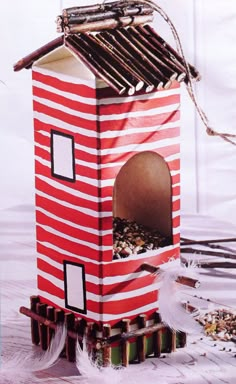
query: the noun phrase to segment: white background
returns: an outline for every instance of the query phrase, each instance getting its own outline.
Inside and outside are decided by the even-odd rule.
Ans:
[[[1,180],[0,188],[0,209],[18,205],[33,205],[34,201],[32,100],[31,95],[31,70],[23,70],[17,73],[13,73],[13,64],[21,58],[57,36],[55,20],[63,7],[93,3],[98,1],[25,0],[1,0],[1,21],[0,25],[1,47],[0,78],[0,173]],[[187,59],[196,66],[202,75],[202,79],[196,86],[197,96],[214,129],[218,131],[236,133],[236,8],[236,0],[159,0],[158,4],[163,7],[174,23],[179,33]],[[193,106],[183,86],[181,147],[182,167],[182,213],[200,213],[213,216],[236,223],[236,177],[235,173],[236,161],[236,147],[216,138],[208,137],[200,120],[195,113]],[[174,41],[168,27],[160,17],[156,15],[155,24],[157,32],[174,46]]]

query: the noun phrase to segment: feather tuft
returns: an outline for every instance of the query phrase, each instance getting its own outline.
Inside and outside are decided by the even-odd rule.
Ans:
[[[21,384],[31,383],[33,373],[48,369],[52,366],[57,362],[61,352],[64,348],[66,337],[66,328],[63,326],[59,326],[57,329],[48,349],[44,352],[39,354],[32,352],[28,354],[22,354],[22,351],[16,352],[14,355],[7,359],[3,357],[3,359],[0,370],[1,376],[6,384],[15,383],[15,381],[17,376],[17,383]]]
[[[195,265],[190,265],[190,267],[183,267],[175,261],[168,263],[165,269],[162,267],[157,277],[157,278],[161,283],[159,290],[159,312],[162,320],[167,326],[176,331],[180,331],[188,333],[201,333],[201,328],[197,322],[193,319],[193,315],[191,314],[183,307],[181,299],[181,291],[180,284],[177,283],[176,280],[179,276],[184,276],[194,278],[198,277],[197,276]]]
[[[84,339],[83,346],[83,351],[78,343],[77,343],[76,366],[80,373],[86,380],[86,384],[110,384],[112,380],[112,384],[121,384],[125,383],[134,384],[143,384],[147,379],[147,373],[148,377],[149,384],[167,384],[166,381],[160,380],[157,369],[155,370],[145,367],[145,369],[142,365],[125,368],[121,366],[115,366],[111,365],[107,367],[101,367],[96,361],[94,362],[88,352],[86,346],[86,342]]]

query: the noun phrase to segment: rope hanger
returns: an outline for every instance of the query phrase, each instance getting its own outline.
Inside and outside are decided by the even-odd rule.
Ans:
[[[203,123],[206,128],[206,133],[211,136],[218,136],[225,141],[229,142],[233,145],[236,145],[236,142],[232,139],[236,139],[236,134],[218,132],[211,127],[208,119],[205,113],[201,108],[198,102],[193,86],[193,84],[190,73],[189,65],[185,57],[181,41],[177,31],[173,23],[169,17],[163,9],[152,0],[136,0],[143,4],[148,4],[166,21],[169,26],[175,41],[178,53],[180,54],[183,60],[185,68],[189,78],[189,82],[186,85],[187,90],[192,101]],[[127,3],[132,2],[135,0],[121,0],[120,3]],[[103,3],[104,5],[108,0],[104,0]],[[101,6],[102,8],[102,3]]]

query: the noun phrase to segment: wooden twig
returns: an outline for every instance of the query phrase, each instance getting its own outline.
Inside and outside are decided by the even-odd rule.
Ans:
[[[24,68],[31,68],[34,62],[46,54],[50,52],[56,48],[62,45],[63,45],[64,40],[64,36],[60,36],[47,44],[36,50],[30,54],[19,60],[13,67],[14,71],[19,71]]]
[[[157,34],[151,26],[147,24],[143,27],[155,37],[156,41],[163,45],[166,49],[166,52],[168,52],[169,57],[175,60],[179,63],[185,68],[184,60],[183,59],[170,45]],[[195,67],[189,64],[189,67],[191,75],[195,80],[200,80],[200,75],[198,71],[197,71]],[[187,77],[186,80],[187,81],[188,81]]]
[[[104,11],[109,11],[113,9],[118,9],[123,13],[124,9],[132,6],[143,7],[143,4],[140,4],[140,2],[136,0],[136,1],[127,0],[129,1],[122,0],[124,1],[121,0],[114,2],[104,2],[101,4],[95,4],[87,6],[77,6],[63,9],[62,13],[64,17],[65,16],[68,17],[71,15],[81,14],[88,13],[92,13]]]
[[[145,263],[141,264],[140,268],[142,268],[140,269],[151,273],[154,274],[158,273],[160,271],[160,267],[155,266],[149,263]]]
[[[158,58],[170,68],[172,68],[173,71],[178,73],[177,81],[179,82],[183,81],[186,77],[186,71],[184,67],[179,63],[177,61],[170,58],[165,47],[161,44],[157,42],[150,32],[149,32],[142,26],[137,26],[136,29],[140,34],[147,44],[152,47],[153,48],[151,48]]]
[[[36,345],[38,345],[40,341],[39,333],[38,322],[37,320],[31,319],[31,333],[32,343]],[[39,297],[37,296],[31,296],[30,299],[31,306],[30,304],[31,311],[36,313],[36,306],[40,301]]]
[[[188,245],[202,245],[209,248],[216,249],[224,250],[226,251],[234,254],[236,251],[236,249],[231,248],[217,244],[214,244],[218,242],[218,239],[213,241],[214,242],[208,242],[204,240],[194,240],[188,239],[181,237],[181,247]]]
[[[133,55],[132,56],[131,52],[126,43],[121,43],[115,36],[108,31],[99,34],[97,38],[102,38],[107,44],[111,44],[113,50],[120,55],[121,58],[139,75],[140,79],[144,81],[144,85],[146,92],[149,92],[153,90],[154,86],[153,82],[153,78],[149,73],[144,65],[143,66],[137,58]],[[155,78],[154,81],[156,81]]]
[[[176,334],[175,330],[172,329],[168,327],[166,328],[165,339],[166,340],[165,351],[167,353],[169,353],[175,350],[176,346]]]
[[[148,49],[141,43],[140,39],[130,33],[131,29],[127,30],[125,29],[118,31],[129,40],[130,44],[131,42],[135,48],[139,53],[140,58],[143,60],[148,67],[150,71],[156,75],[158,79],[160,79],[164,84],[164,88],[170,88],[172,79],[169,77],[173,75],[173,72],[164,68],[156,58],[156,56]]]
[[[96,338],[95,323],[93,322],[88,322],[86,327],[85,330],[85,340],[83,340],[86,344],[87,350],[89,355],[94,359],[96,355],[96,349],[99,349],[95,346],[97,346],[96,342]]]
[[[131,35],[135,42],[136,46],[139,46],[140,50],[146,55],[150,58],[157,68],[166,78],[168,80],[174,81],[178,77],[178,73],[175,71],[169,66],[161,59],[159,57],[156,51],[153,47],[151,43],[142,36],[135,28],[131,27],[128,30],[129,34]]]
[[[177,283],[181,284],[194,288],[199,288],[200,284],[201,283],[197,280],[186,276],[178,276],[176,280]],[[160,267],[157,267],[151,264],[147,263],[143,263],[140,267],[141,269],[154,274],[159,272],[160,271]]]
[[[122,14],[122,16],[126,16],[147,15],[153,13],[153,8],[147,5],[143,4],[142,6],[135,6],[127,8],[119,9],[121,8],[114,8],[110,10],[105,11],[100,9],[95,12],[91,12],[71,14],[66,16],[59,16],[64,24],[64,25],[79,24],[92,22],[97,21],[102,21],[108,19],[114,19],[119,18]]]
[[[86,13],[90,12],[90,13],[99,11],[104,8],[102,8],[101,4],[93,4],[95,5],[86,6],[82,6],[78,7],[78,6],[67,8],[62,10],[62,15],[65,17],[69,17],[69,15],[75,15],[79,13],[79,14]]]
[[[190,278],[186,276],[178,276],[176,280],[177,283],[188,286],[194,288],[199,288],[200,286],[200,282],[196,279]]]
[[[162,346],[162,329],[160,329],[153,333],[153,349],[154,355],[155,357],[159,357],[161,356]],[[160,324],[161,322],[160,314],[159,313],[155,313],[154,323]]]
[[[40,339],[40,343],[42,350],[47,350],[48,345],[47,343],[48,339],[47,334],[47,328],[44,322],[38,321],[39,333]],[[38,303],[37,302],[36,309],[36,310],[39,316],[43,318],[46,318],[46,310],[47,306],[46,304]]]
[[[181,237],[181,245],[189,245],[200,244],[207,245],[211,243],[219,243],[232,242],[236,242],[236,238],[227,238],[219,239],[201,240],[194,240],[188,239]]]
[[[147,76],[147,77],[157,89],[161,89],[164,85],[162,76],[156,73],[155,69],[156,69],[152,62],[147,58],[143,55],[141,55],[139,50],[134,43],[130,40],[129,36],[127,37],[124,32],[124,30],[117,29],[113,31],[113,35],[116,40],[122,45],[126,48],[125,49],[131,52],[133,57],[136,58],[136,63],[138,60],[142,68],[145,68],[143,73]]]
[[[118,62],[118,66],[123,68],[122,69],[122,73],[126,73],[127,79],[132,83],[136,90],[137,91],[141,90],[144,86],[146,91],[149,91],[148,85],[146,85],[146,81],[143,76],[135,67],[131,60],[127,59],[127,57],[123,55],[122,54],[118,49],[110,44],[109,40],[107,40],[105,36],[100,33],[101,34],[96,34],[94,38],[96,39],[97,43],[99,43],[103,48],[106,52],[107,55],[111,57],[111,60],[115,60]],[[152,89],[154,88],[153,86]]]
[[[172,329],[171,332],[172,332],[171,337],[171,352],[175,352],[176,350],[176,331]]]
[[[199,312],[199,309],[196,307],[192,305],[188,302],[186,302],[182,304],[183,308],[187,309],[185,310],[192,314]]]
[[[138,361],[140,362],[144,362],[145,360],[145,353],[146,339],[146,335],[144,334],[140,336],[138,336],[137,341],[137,353]],[[146,315],[144,314],[138,316],[138,325],[140,329],[144,329],[146,325]]]
[[[232,269],[236,268],[236,263],[224,262],[202,262],[198,263],[199,267],[204,268],[217,268],[228,269]]]
[[[64,27],[64,30],[66,34],[75,34],[82,33],[99,31],[118,28],[122,27],[135,26],[142,24],[148,23],[153,21],[154,16],[152,14],[148,15],[140,15],[131,17],[131,16],[120,17],[119,19],[109,19],[81,24],[72,24]],[[63,30],[62,30],[58,32],[63,32]]]
[[[184,248],[181,248],[181,253],[189,253],[193,254],[210,256],[221,257],[231,259],[236,259],[236,254],[227,253],[223,252],[212,251],[199,249],[188,247]]]
[[[111,364],[111,347],[109,346],[103,348],[103,366],[110,366]],[[109,338],[111,335],[111,326],[108,324],[104,324],[103,327],[103,338]]]
[[[129,354],[130,348],[129,341],[127,340],[123,340],[121,343],[121,352],[122,366],[127,367],[129,362]],[[128,333],[130,329],[130,320],[128,319],[122,319],[121,325],[121,329],[122,333]]]
[[[178,344],[179,348],[184,348],[186,346],[187,340],[187,336],[185,332],[179,331],[178,334],[178,342],[179,340]]]
[[[234,254],[236,251],[236,249],[231,248],[227,247],[217,244],[206,244],[206,246],[212,249],[226,250],[224,251],[226,251]]]
[[[109,75],[114,79],[120,82],[124,86],[126,91],[129,95],[133,95],[136,89],[135,86],[139,84],[137,84],[137,78],[134,86],[131,82],[135,78],[130,79],[129,75],[124,70],[111,56],[104,52],[104,48],[98,45],[92,36],[87,34],[83,34],[75,37],[79,43],[79,45],[83,44],[85,49],[87,49],[90,55],[98,61],[102,68],[106,70]]]
[[[124,84],[123,84],[109,72],[109,69],[103,67],[98,56],[94,55],[93,56],[88,52],[87,47],[80,42],[77,42],[78,36],[68,36],[65,43],[76,55],[80,57],[80,58],[97,76],[101,78],[109,85],[119,94],[123,94],[126,90],[126,88]]]
[[[66,339],[66,356],[68,361],[73,362],[75,361],[76,357],[76,340],[68,335]],[[69,330],[73,332],[75,331],[75,317],[73,313],[66,313],[65,316],[65,324],[67,328],[67,330]]]
[[[128,340],[132,338],[150,334],[161,329],[165,329],[166,327],[166,325],[165,324],[161,322],[161,323],[150,326],[132,331],[112,336],[104,342],[112,343],[121,340]]]
[[[64,322],[65,315],[64,311],[58,308],[55,309],[54,317],[54,321],[56,325],[59,324],[65,323]],[[54,329],[56,329],[55,327]]]
[[[55,313],[55,308],[51,306],[47,306],[46,312],[47,318],[48,320],[53,321],[54,321]],[[55,332],[53,332],[55,331],[49,328],[47,328],[47,344],[49,347],[52,338]]]
[[[125,64],[123,60],[121,61],[120,57],[113,52],[111,52],[107,46],[99,39],[94,36],[90,35],[86,35],[81,38],[87,42],[92,49],[96,52],[112,66],[113,70],[115,70],[119,76],[122,76],[122,81],[126,82],[128,87],[137,91],[141,90],[144,84],[144,82],[140,80],[136,73],[132,72],[129,67]]]
[[[53,330],[56,331],[56,330],[58,326],[55,321],[48,320],[46,317],[42,316],[23,306],[19,308],[20,313],[21,313],[34,320],[39,322],[45,326],[48,327]],[[67,333],[69,336],[75,339],[77,338],[77,336],[82,340],[83,338],[78,335],[77,334],[76,332],[68,330]]]
[[[221,261],[217,262],[210,262],[200,261],[197,263],[198,267],[203,268],[220,268],[224,269],[236,268],[236,263],[227,262]],[[185,265],[187,266],[189,263],[189,261],[183,257],[181,257],[181,262]]]

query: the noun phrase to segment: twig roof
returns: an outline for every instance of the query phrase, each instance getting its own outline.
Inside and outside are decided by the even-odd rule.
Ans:
[[[79,57],[94,74],[103,80],[120,94],[127,94],[131,95],[142,89],[148,92],[154,89],[169,88],[173,81],[183,81],[187,83],[191,80],[199,80],[200,76],[197,70],[190,64],[188,70],[183,59],[171,46],[164,41],[148,23],[153,19],[153,9],[144,4],[140,5],[139,1],[127,2],[118,1],[111,3],[106,3],[101,13],[101,5],[71,8],[63,11],[62,16],[58,16],[57,20],[58,26],[63,35],[43,46],[17,62],[14,66],[14,70],[18,71],[24,68],[31,68],[35,61],[59,47],[63,45]]]

